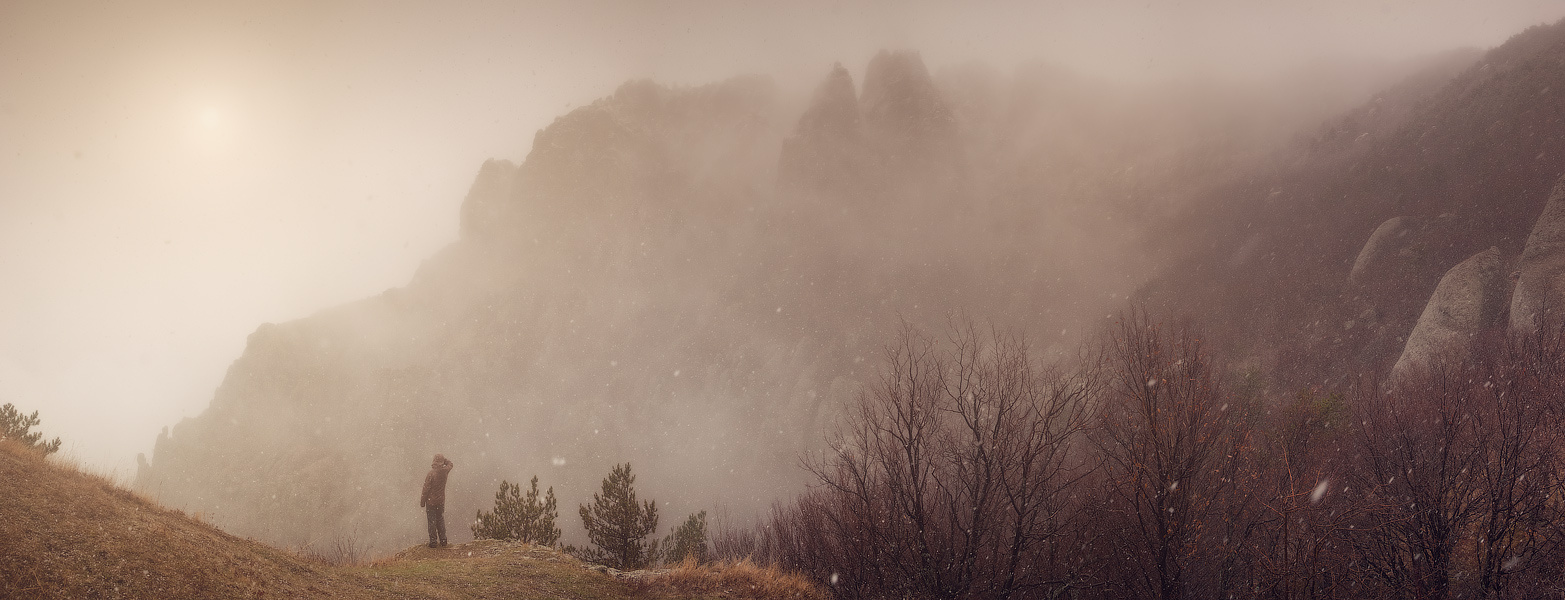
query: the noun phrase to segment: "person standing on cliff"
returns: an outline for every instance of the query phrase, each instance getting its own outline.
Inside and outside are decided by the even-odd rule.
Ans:
[[[421,496],[420,506],[425,508],[428,522],[429,547],[434,549],[438,545],[442,547],[447,546],[445,523],[443,516],[446,486],[448,474],[454,464],[441,454],[434,454],[430,472],[426,475]]]

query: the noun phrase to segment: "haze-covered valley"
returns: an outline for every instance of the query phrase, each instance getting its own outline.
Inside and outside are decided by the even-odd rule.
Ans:
[[[465,458],[453,512],[462,515],[487,507],[489,486],[537,475],[568,499],[584,494],[617,462],[634,461],[646,492],[676,514],[719,506],[743,519],[804,485],[800,453],[814,448],[875,370],[884,336],[904,320],[935,328],[963,314],[1032,332],[1057,353],[1065,353],[1157,271],[1142,242],[1153,228],[1229,170],[1251,168],[1309,117],[1232,95],[1233,90],[1116,88],[1058,69],[1028,68],[1012,78],[973,64],[934,77],[915,51],[879,52],[858,77],[839,65],[826,70],[801,112],[765,77],[741,77],[703,86],[671,87],[641,79],[560,118],[538,134],[524,163],[484,163],[462,205],[461,240],[426,261],[408,285],[295,322],[260,326],[205,413],[162,434],[137,482],[172,504],[195,506],[234,529],[284,544],[322,543],[322,535],[348,535],[387,545],[417,534],[419,524],[395,520],[420,473],[405,467],[436,451]],[[1432,62],[1448,74],[1474,58],[1469,52]]]
[[[801,456],[818,450],[883,368],[885,346],[904,322],[935,332],[962,318],[1025,334],[1049,359],[1070,359],[1133,301],[1210,329],[1215,349],[1280,395],[1391,369],[1444,273],[1493,245],[1497,270],[1511,271],[1561,170],[1565,41],[1555,12],[1518,3],[1502,36],[1462,37],[1440,28],[1342,49],[1309,47],[1310,33],[1280,35],[1295,45],[1245,57],[1254,34],[1230,36],[1224,52],[1178,54],[1191,63],[1149,72],[1125,66],[1168,49],[1152,42],[1134,62],[1094,56],[1077,31],[1070,46],[1026,46],[1005,18],[1044,20],[1018,7],[953,19],[952,30],[992,23],[1001,40],[969,53],[951,50],[977,33],[936,35],[939,10],[879,7],[844,19],[901,22],[785,59],[747,49],[748,64],[605,69],[623,80],[580,92],[528,133],[512,126],[501,149],[459,168],[461,184],[424,219],[457,231],[430,235],[412,273],[374,291],[256,320],[240,351],[215,358],[227,371],[190,375],[219,381],[190,416],[146,430],[133,484],[164,504],[196,512],[230,532],[289,548],[352,539],[382,553],[418,539],[424,527],[411,505],[429,456],[439,451],[454,460],[448,511],[455,537],[466,538],[466,516],[489,507],[498,482],[538,478],[560,496],[566,538],[582,537],[571,515],[615,463],[634,463],[640,491],[673,517],[708,509],[742,525],[808,488]],[[1197,39],[1222,19],[1182,30],[1126,4],[1091,16],[1107,32],[1120,20]],[[1273,27],[1294,12],[1239,12],[1245,31]],[[1394,218],[1392,249],[1369,253],[1366,243]],[[47,393],[2,400],[52,413]],[[1218,2],[1195,12],[1207,18],[1235,8]],[[47,373],[15,358],[7,372]],[[1332,4],[1343,22],[1363,15]],[[810,30],[785,22],[780,35]],[[1215,55],[1238,56],[1229,70]]]

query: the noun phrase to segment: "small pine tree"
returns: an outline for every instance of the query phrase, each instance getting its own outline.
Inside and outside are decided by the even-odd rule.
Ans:
[[[663,540],[663,546],[666,550],[668,562],[676,562],[684,560],[688,557],[692,558],[698,563],[708,562],[708,549],[706,519],[706,514],[704,510],[689,516],[685,522]]]
[[[58,437],[48,442],[41,441],[42,432],[29,432],[30,428],[38,426],[40,422],[38,412],[34,411],[30,416],[24,416],[9,402],[0,407],[0,439],[15,440],[31,448],[42,451],[46,455],[56,452],[60,448],[61,442]]]
[[[552,547],[558,540],[562,532],[554,525],[557,517],[556,499],[551,486],[541,500],[538,487],[538,476],[533,476],[527,495],[521,496],[519,485],[503,481],[497,494],[493,512],[478,511],[475,521],[471,526],[475,539],[515,540]]]
[[[655,501],[638,502],[633,485],[635,480],[630,463],[615,466],[609,477],[602,482],[602,492],[594,494],[592,506],[581,505],[579,511],[593,548],[578,550],[579,555],[587,560],[619,569],[628,570],[643,568],[656,561],[658,556],[658,544],[656,540],[646,540],[657,529],[658,518]]]

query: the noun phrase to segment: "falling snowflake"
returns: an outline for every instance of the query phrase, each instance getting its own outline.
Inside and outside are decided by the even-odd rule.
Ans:
[[[1313,503],[1319,503],[1326,493],[1329,486],[1329,479],[1323,479],[1313,490],[1310,495],[1310,501]]]

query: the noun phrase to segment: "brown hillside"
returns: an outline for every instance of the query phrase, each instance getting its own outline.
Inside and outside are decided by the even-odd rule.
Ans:
[[[230,534],[177,511],[169,510],[97,476],[85,474],[8,441],[0,444],[0,557],[0,598],[162,598],[348,598],[468,599],[485,598],[669,599],[693,597],[758,598],[824,598],[823,593],[802,579],[747,567],[703,574],[677,569],[668,584],[623,580],[584,568],[582,563],[553,549],[485,540],[439,549],[412,548],[393,558],[359,566],[333,566]],[[717,591],[707,589],[714,580],[728,585]]]
[[[0,596],[52,598],[141,598],[361,596],[365,582],[335,574],[328,568],[252,541],[241,539],[175,511],[166,510],[102,479],[61,466],[14,444],[0,445],[0,480],[6,481],[0,527]]]
[[[1452,76],[1449,69],[1468,60],[1447,61],[1322,128],[1267,169],[1237,175],[1232,183],[1193,203],[1196,208],[1171,222],[1154,244],[1179,260],[1143,290],[1142,297],[1209,324],[1217,348],[1291,384],[1343,385],[1357,373],[1384,373],[1394,361],[1443,273],[1478,252],[1497,246],[1504,261],[1517,256],[1552,187],[1565,169],[1565,22],[1530,28]],[[1384,267],[1353,280],[1349,275],[1374,230],[1398,216],[1414,225]]]

